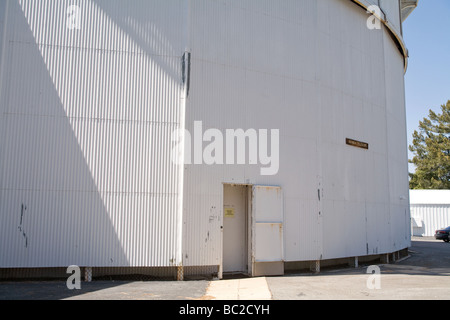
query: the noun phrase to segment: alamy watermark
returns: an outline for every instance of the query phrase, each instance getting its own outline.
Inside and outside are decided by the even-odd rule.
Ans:
[[[245,131],[242,129],[227,129],[223,131],[215,128],[204,130],[202,121],[194,121],[193,135],[187,130],[175,130],[172,134],[172,140],[175,144],[172,150],[172,162],[181,165],[260,165],[260,174],[266,176],[276,175],[279,171],[280,159],[280,133],[279,129],[249,129]]]
[[[203,125],[201,121],[196,121],[194,124],[194,130],[193,134],[186,130],[177,130],[172,133],[172,142],[177,143],[172,150],[172,161],[177,164],[194,165],[242,165],[246,164],[253,165],[260,165],[260,174],[264,176],[270,176],[275,175],[279,172],[280,135],[278,129],[249,129],[245,131],[242,129],[227,129],[221,132],[219,129],[211,128],[203,132]],[[82,11],[80,6],[74,5],[67,6],[66,27],[70,30],[80,30],[82,23]],[[367,13],[371,15],[367,20],[367,27],[371,30],[380,30],[382,26],[380,18],[382,15],[382,11],[380,7],[376,5],[368,6]]]
[[[71,274],[68,278],[66,282],[66,285],[69,290],[81,290],[81,272],[80,267],[76,266],[77,265],[73,265],[68,267],[66,272],[67,274]]]
[[[369,290],[380,290],[381,288],[381,268],[375,265],[371,265],[373,266],[369,266],[367,270],[367,274],[370,274],[366,282],[366,285]]]
[[[382,26],[382,24],[380,18],[382,15],[382,11],[380,7],[376,5],[372,5],[367,8],[367,13],[372,15],[367,19],[367,28],[370,30],[380,30]]]
[[[67,14],[66,25],[67,29],[72,30],[80,30],[81,28],[81,8],[76,5],[72,5],[67,8]]]

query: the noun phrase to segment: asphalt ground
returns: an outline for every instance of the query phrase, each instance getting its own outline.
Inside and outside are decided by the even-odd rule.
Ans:
[[[271,291],[273,300],[450,300],[450,244],[442,241],[437,241],[432,238],[414,238],[409,252],[411,256],[396,263],[390,264],[378,265],[380,273],[376,281],[373,273],[369,273],[368,265],[353,269],[349,268],[337,270],[328,270],[317,275],[309,275],[301,274],[267,278],[268,285]]]
[[[430,238],[414,238],[408,258],[394,264],[379,265],[380,276],[375,279],[372,273],[368,274],[368,266],[361,266],[357,268],[329,269],[318,274],[305,273],[291,274],[283,276],[253,279],[235,279],[215,281],[199,280],[181,282],[165,281],[134,282],[130,281],[105,281],[81,282],[81,290],[68,290],[65,281],[15,282],[0,282],[0,300],[6,301],[13,300],[152,300],[156,301],[171,300],[183,301],[232,300],[260,300],[264,299],[281,300],[450,300],[450,244]]]

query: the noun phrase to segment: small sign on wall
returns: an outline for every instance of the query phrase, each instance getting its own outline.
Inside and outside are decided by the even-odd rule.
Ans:
[[[364,142],[354,140],[347,138],[346,140],[346,144],[351,146],[368,150],[369,148],[369,144]]]
[[[235,209],[233,208],[225,208],[224,210],[224,214],[225,218],[234,218],[235,216]]]

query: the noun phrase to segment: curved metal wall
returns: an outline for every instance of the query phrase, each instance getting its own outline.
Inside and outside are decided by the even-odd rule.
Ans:
[[[0,267],[54,267],[71,265],[107,267],[144,266],[197,266],[220,265],[222,260],[223,182],[282,186],[284,198],[284,256],[287,261],[318,260],[397,251],[409,245],[409,216],[405,110],[403,75],[407,53],[400,36],[391,38],[396,22],[391,17],[381,30],[369,30],[366,26],[368,14],[353,1],[322,0],[248,1],[173,0],[133,1],[133,6],[118,0],[8,0],[0,2],[0,169]],[[192,132],[195,120],[203,121],[204,128],[231,129],[280,129],[280,170],[276,176],[261,176],[259,167],[252,165],[186,166],[183,175],[171,160],[172,131],[185,126]],[[191,50],[190,93],[184,122],[183,52]],[[369,142],[369,150],[361,150],[344,145],[347,137]],[[72,4],[80,8],[80,21],[67,20],[73,17]],[[396,16],[395,5],[382,5],[387,15]],[[80,23],[80,28],[68,28],[68,23]],[[183,211],[183,227],[180,231],[180,207]],[[178,188],[184,177],[184,192]]]
[[[192,51],[192,78],[186,125],[192,133],[194,121],[203,121],[204,128],[231,129],[280,129],[280,170],[276,176],[261,176],[258,165],[187,166],[185,177],[185,207],[183,253],[185,265],[222,264],[222,234],[223,183],[282,186],[284,196],[284,256],[287,261],[306,261],[388,253],[407,248],[410,243],[406,125],[404,91],[404,55],[384,24],[380,30],[368,30],[367,25],[368,13],[352,1],[314,0],[276,2],[272,1],[205,1],[192,1],[189,46]],[[363,150],[346,145],[346,137],[369,143],[369,150]],[[318,200],[318,188],[323,196]]]
[[[178,230],[181,223],[177,208],[180,198],[178,187],[179,175],[178,167],[171,160],[171,133],[182,126],[182,56],[184,52],[185,1],[133,1],[133,6],[123,1],[99,0],[60,1],[46,0],[1,0],[7,20],[2,26],[4,31],[1,97],[0,154],[1,160],[0,201],[0,267],[55,267],[73,265],[97,267],[136,266],[174,266],[181,263]]]

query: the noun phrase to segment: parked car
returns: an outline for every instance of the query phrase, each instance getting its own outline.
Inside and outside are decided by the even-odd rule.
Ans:
[[[442,240],[446,242],[448,242],[450,241],[449,237],[450,231],[450,227],[448,227],[443,229],[437,230],[436,229],[435,238],[438,240]]]

